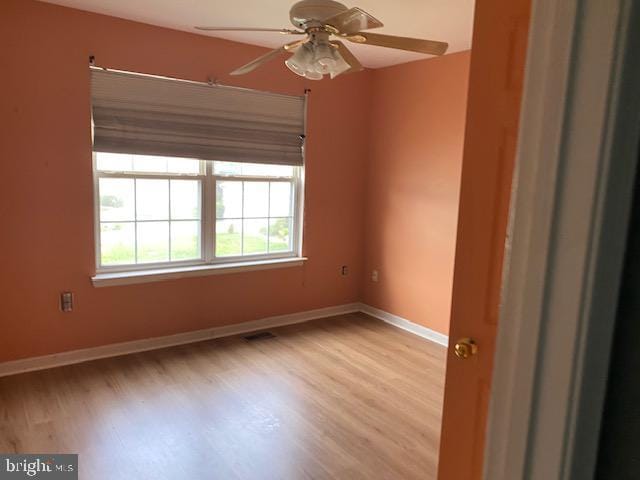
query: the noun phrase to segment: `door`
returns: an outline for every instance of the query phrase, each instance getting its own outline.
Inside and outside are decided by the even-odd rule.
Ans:
[[[503,260],[511,184],[515,155],[529,21],[530,0],[477,0],[470,70],[468,105],[462,175],[453,292],[449,350],[448,354],[439,467],[439,480],[479,480],[482,475],[484,441],[499,304]],[[475,345],[460,340],[469,338]]]

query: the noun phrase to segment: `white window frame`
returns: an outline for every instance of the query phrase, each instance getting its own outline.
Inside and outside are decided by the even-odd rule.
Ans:
[[[205,238],[206,250],[211,256],[206,263],[219,264],[245,262],[249,262],[261,260],[287,258],[300,256],[301,242],[301,230],[300,219],[302,215],[302,211],[299,199],[302,191],[302,167],[293,167],[293,177],[238,176],[234,175],[216,175],[213,170],[214,166],[213,162],[205,162],[207,173],[206,178],[209,183],[205,189],[210,198],[207,199],[207,205],[211,206],[209,223],[214,229],[208,229],[209,238]],[[216,213],[215,209],[216,201],[215,197],[217,181],[262,182],[282,182],[291,183],[293,191],[292,214],[292,251],[251,255],[243,255],[219,257],[215,257],[215,233]]]
[[[240,266],[265,265],[271,260],[301,259],[302,245],[302,231],[304,207],[304,166],[293,166],[293,177],[282,177],[227,175],[215,175],[213,161],[200,160],[201,170],[200,174],[180,174],[145,172],[102,171],[97,169],[97,154],[93,151],[94,207],[94,236],[96,275],[93,280],[102,275],[151,271],[161,273],[164,269],[173,273],[183,268],[187,271],[192,271],[191,267],[218,266],[231,265],[234,269]],[[99,178],[166,179],[199,179],[201,183],[201,217],[200,221],[201,233],[201,255],[198,259],[179,261],[153,262],[139,264],[101,265],[101,228],[99,186]],[[293,190],[291,239],[292,249],[285,252],[215,257],[216,197],[216,184],[218,180],[246,182],[250,181],[291,183]],[[135,225],[140,221],[134,220]],[[273,264],[280,265],[281,261]]]

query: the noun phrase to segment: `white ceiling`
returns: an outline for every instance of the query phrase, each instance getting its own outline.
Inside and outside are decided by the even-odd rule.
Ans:
[[[205,33],[194,30],[193,25],[281,28],[291,28],[288,12],[294,0],[43,0],[51,3],[170,28],[218,37],[261,46],[276,48],[290,40],[277,33],[235,32],[223,32]],[[353,2],[343,1],[348,7],[358,6],[383,22],[385,26],[374,32],[444,41],[450,44],[448,54],[469,49],[471,42],[474,0],[353,0]],[[349,43],[349,47],[366,67],[377,68],[430,57],[426,55],[384,48]]]

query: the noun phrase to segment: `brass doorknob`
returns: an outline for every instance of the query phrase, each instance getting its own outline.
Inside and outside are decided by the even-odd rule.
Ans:
[[[461,359],[466,359],[476,354],[478,350],[477,343],[473,339],[469,338],[462,338],[455,344],[454,348],[454,352],[457,357]]]

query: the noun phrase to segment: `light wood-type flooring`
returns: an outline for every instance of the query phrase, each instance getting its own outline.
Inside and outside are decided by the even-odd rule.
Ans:
[[[248,341],[238,336],[0,378],[0,453],[79,453],[80,480],[156,480],[245,479],[256,480],[351,479],[428,480],[436,477],[445,366],[445,348],[360,313],[355,313],[271,330],[276,338]]]

